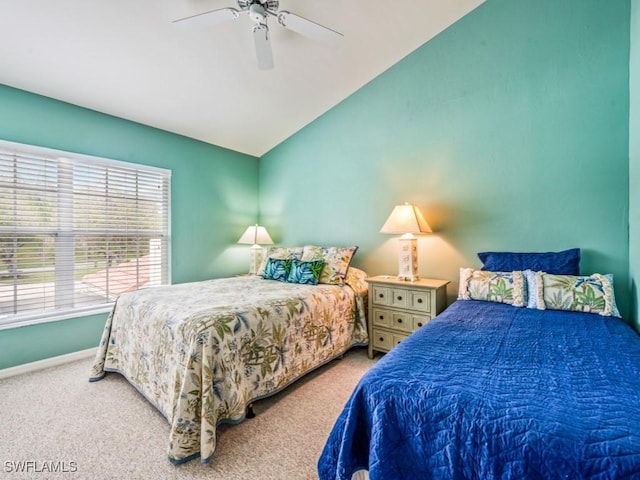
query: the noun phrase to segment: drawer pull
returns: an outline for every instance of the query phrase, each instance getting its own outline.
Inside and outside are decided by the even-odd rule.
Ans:
[[[423,303],[423,302],[422,298],[418,298],[417,301],[417,303]]]
[[[423,325],[423,323],[422,322],[418,322],[418,327],[422,327]]]
[[[379,315],[379,319],[382,320],[384,319],[384,315]]]
[[[384,298],[384,294],[380,293],[379,296],[379,298]]]
[[[384,341],[384,337],[379,337],[379,341],[382,342]]]
[[[399,318],[397,321],[398,323],[402,323],[403,322],[402,318]]]
[[[402,301],[403,297],[402,296],[398,296],[397,299],[398,301]]]

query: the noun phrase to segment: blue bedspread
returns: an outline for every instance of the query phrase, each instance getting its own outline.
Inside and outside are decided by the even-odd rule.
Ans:
[[[640,339],[632,329],[620,319],[573,312],[541,311],[488,302],[457,301],[442,314],[389,352],[362,378],[335,424],[318,463],[320,480],[349,479],[354,471],[367,469],[371,480],[424,479],[585,479],[640,478]]]

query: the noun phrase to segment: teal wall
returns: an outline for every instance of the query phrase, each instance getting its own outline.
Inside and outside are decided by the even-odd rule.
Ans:
[[[632,310],[636,327],[640,330],[640,276],[640,0],[631,0],[630,65],[630,118],[629,123],[630,139],[629,146],[630,172],[629,176],[630,204],[629,226],[630,230],[630,269],[632,285]]]
[[[394,205],[407,201],[419,205],[435,233],[419,239],[420,275],[452,280],[448,296],[456,295],[459,266],[481,266],[475,252],[489,249],[535,251],[580,247],[583,253],[582,272],[615,273],[619,304],[625,315],[629,309],[628,183],[629,171],[629,0],[489,0],[266,155],[260,161],[260,213],[263,223],[276,232],[279,243],[292,245],[309,242],[360,245],[354,264],[373,274],[394,274],[397,270],[397,243],[379,231]]]
[[[257,221],[258,205],[258,159],[250,156],[26,92],[0,85],[0,139],[172,169],[172,226],[171,231],[173,284],[231,275],[247,270],[248,253],[245,247],[234,244],[248,225]],[[95,316],[0,331],[0,369],[41,359],[93,347],[98,344],[106,315]]]

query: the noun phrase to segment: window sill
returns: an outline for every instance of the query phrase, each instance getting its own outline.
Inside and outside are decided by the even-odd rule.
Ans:
[[[7,317],[3,318],[0,315],[0,331],[9,329],[48,323],[67,320],[99,314],[109,313],[113,308],[114,302],[82,309],[76,309],[64,312],[57,312],[46,314],[33,315],[18,317],[11,319]]]

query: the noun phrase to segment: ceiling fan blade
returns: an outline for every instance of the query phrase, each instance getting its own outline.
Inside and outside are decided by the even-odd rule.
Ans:
[[[240,13],[237,9],[231,8],[224,8],[209,11],[179,19],[172,22],[173,24],[188,25],[191,27],[195,25],[204,26],[210,26],[238,18]]]
[[[253,33],[258,64],[258,68],[262,70],[268,70],[273,68],[273,60],[272,51],[269,39],[269,34],[268,27],[264,24],[256,24],[253,28]]]
[[[342,34],[338,32],[297,15],[287,11],[281,11],[278,15],[278,22],[283,26],[309,38],[323,42],[333,46],[337,46],[343,38]]]

